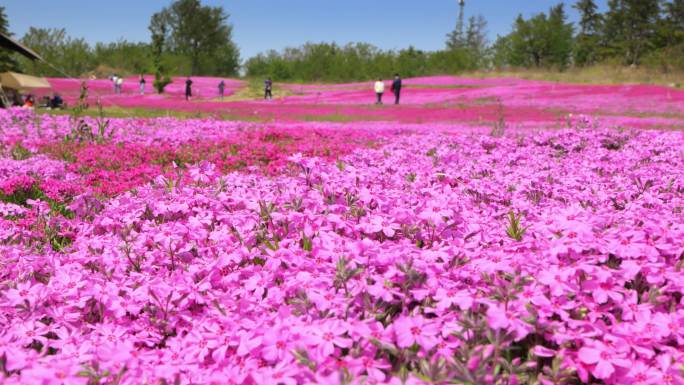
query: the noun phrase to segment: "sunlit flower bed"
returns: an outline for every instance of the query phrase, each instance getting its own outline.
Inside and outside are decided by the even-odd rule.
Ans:
[[[283,124],[270,127],[206,120],[118,120],[91,137],[74,134],[68,118],[37,118],[23,110],[0,113],[0,382],[7,384],[561,384],[681,384],[684,347],[684,135],[680,132],[620,130],[586,117],[569,119],[565,129],[482,131],[458,125],[397,127],[356,122],[348,125]],[[221,158],[227,153],[243,163]]]

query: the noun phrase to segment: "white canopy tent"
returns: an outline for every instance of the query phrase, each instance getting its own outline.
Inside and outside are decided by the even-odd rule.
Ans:
[[[50,83],[44,78],[12,72],[0,73],[0,107],[9,107],[13,104],[12,100],[17,100],[20,94],[24,93],[28,93],[36,89],[40,89],[51,88]]]
[[[43,78],[10,72],[0,74],[0,107],[11,105],[4,89],[13,90],[17,92],[24,92],[35,89],[47,88],[51,88],[50,84]],[[13,52],[16,52],[34,61],[45,61],[42,57],[32,50],[6,34],[0,32],[0,49],[6,49]]]
[[[13,89],[22,92],[38,89],[51,88],[50,83],[44,78],[12,72],[5,72],[0,74],[0,87],[7,89]]]

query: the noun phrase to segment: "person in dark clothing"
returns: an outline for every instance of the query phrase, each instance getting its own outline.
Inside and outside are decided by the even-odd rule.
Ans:
[[[139,84],[140,94],[144,96],[145,90],[146,81],[144,75],[145,74],[141,74],[139,78]]]
[[[219,94],[219,95],[222,101],[224,97],[225,83],[222,79],[218,86]]]
[[[53,109],[59,109],[63,107],[64,105],[63,100],[59,94],[55,93],[53,97],[50,101],[50,108]]]
[[[186,101],[189,100],[192,95],[192,85],[193,81],[189,78],[188,78],[185,83],[186,84],[185,91],[185,95]]]
[[[87,82],[84,80],[82,80],[80,86],[80,92],[79,99],[84,101],[88,99],[88,94],[89,88]]]
[[[400,74],[395,74],[395,76],[392,84],[391,89],[394,94],[395,98],[395,103],[397,106],[400,102],[400,97],[402,85],[402,80],[399,75]]]
[[[89,89],[86,81],[84,79],[81,83],[80,89],[79,100],[79,106],[84,109],[88,109],[88,91]],[[61,98],[59,98],[59,103],[61,106],[62,100],[61,102]],[[58,107],[53,107],[56,108]]]
[[[269,77],[264,83],[265,89],[264,99],[267,100],[271,100],[272,98],[272,81]]]

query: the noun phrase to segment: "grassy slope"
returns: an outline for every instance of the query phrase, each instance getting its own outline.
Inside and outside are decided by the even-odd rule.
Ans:
[[[597,65],[591,67],[570,69],[562,72],[553,70],[533,69],[515,69],[507,71],[492,71],[484,72],[480,71],[465,73],[461,76],[480,78],[491,77],[514,77],[531,80],[556,81],[566,83],[599,84],[653,84],[674,86],[679,88],[684,87],[684,72],[671,72],[667,73],[643,67],[628,67],[608,65]]]

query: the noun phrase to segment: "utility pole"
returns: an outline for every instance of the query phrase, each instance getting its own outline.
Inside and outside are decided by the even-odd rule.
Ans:
[[[460,10],[456,26],[454,30],[447,35],[447,41],[446,45],[449,50],[461,49],[465,47],[466,41],[464,30],[465,29],[464,22],[464,14],[465,0],[458,0],[460,8]]]
[[[464,32],[464,16],[465,0],[459,0],[459,16],[457,26],[457,32],[460,40],[459,44],[464,44],[465,39]]]

